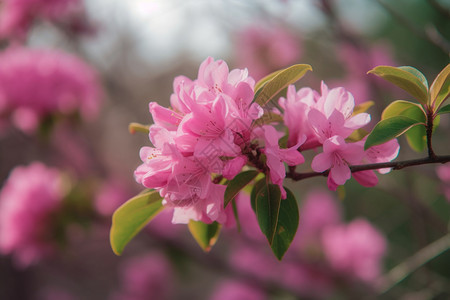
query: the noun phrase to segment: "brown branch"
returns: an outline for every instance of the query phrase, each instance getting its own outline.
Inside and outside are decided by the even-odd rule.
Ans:
[[[418,159],[410,160],[395,162],[389,162],[349,166],[352,173],[369,170],[373,170],[385,168],[391,168],[394,170],[399,170],[408,167],[427,164],[440,163],[445,163],[450,162],[450,154],[445,156],[439,156],[429,157]],[[322,176],[326,177],[329,173],[329,170],[321,173],[315,172],[297,173],[291,168],[290,171],[285,177],[290,178],[295,181],[298,181],[309,178]]]
[[[428,154],[429,158],[435,158],[436,156],[433,150],[432,145],[433,124],[434,120],[433,114],[433,110],[432,109],[427,107],[427,117],[426,136],[427,146],[428,150]]]

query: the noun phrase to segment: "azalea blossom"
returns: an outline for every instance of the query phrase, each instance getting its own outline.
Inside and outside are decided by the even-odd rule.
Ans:
[[[305,139],[300,140],[297,144],[289,148],[285,149],[280,149],[278,142],[278,134],[274,127],[265,124],[262,128],[265,145],[264,152],[267,158],[267,165],[270,170],[270,178],[273,183],[279,186],[281,191],[282,197],[284,200],[286,197],[286,192],[283,186],[283,181],[286,175],[286,171],[285,166],[283,162],[285,162],[290,166],[295,166],[300,164],[304,162],[304,157],[299,153],[298,149]]]
[[[35,162],[27,166],[20,166],[13,169],[0,193],[0,252],[3,254],[12,254],[18,264],[24,267],[37,262],[55,251],[56,244],[52,235],[52,217],[61,207],[62,201],[66,192],[63,186],[60,172],[55,169],[47,167],[41,163]]]
[[[351,172],[349,165],[359,164],[364,156],[363,145],[356,143],[346,143],[343,137],[339,136],[334,136],[324,141],[323,152],[315,156],[311,165],[312,169],[316,172],[323,172],[330,169],[328,177],[328,187],[332,190],[336,190],[338,185],[343,185],[347,180],[351,178]]]
[[[312,126],[308,117],[308,114],[311,109],[315,107],[320,95],[315,91],[309,88],[303,88],[296,92],[294,84],[288,87],[286,98],[282,97],[279,100],[279,104],[284,110],[283,116],[285,125],[286,125],[289,131],[288,144],[289,147],[294,145],[306,137],[306,142],[302,145],[302,149],[308,149],[316,147],[320,145],[318,138]]]
[[[17,127],[26,132],[34,132],[37,128],[38,124],[46,118],[55,115],[71,115],[78,112],[86,119],[91,119],[97,115],[100,107],[101,93],[98,78],[94,70],[88,65],[75,56],[55,50],[35,49],[30,49],[18,47],[11,47],[0,53],[0,116],[11,122]]]
[[[112,299],[117,300],[134,300],[157,299],[171,299],[173,295],[172,286],[173,288],[174,276],[171,264],[165,256],[159,253],[151,253],[144,256],[130,259],[123,264],[120,268],[120,291],[116,293]]]
[[[322,241],[326,258],[334,269],[343,273],[353,276],[369,283],[374,281],[381,273],[381,260],[386,252],[386,241],[379,231],[373,227],[370,223],[362,219],[357,219],[348,224],[344,224],[328,228],[323,232]]]
[[[54,22],[65,25],[69,29],[77,31],[87,31],[88,27],[84,20],[85,16],[83,2],[79,0],[5,0],[0,14],[0,37],[7,37],[11,38],[18,37],[23,38],[35,20],[40,19]]]
[[[224,224],[230,223],[229,213],[223,209],[223,199],[226,186],[212,182],[212,177],[222,175],[230,179],[238,174],[248,159],[242,152],[250,143],[253,120],[263,115],[259,105],[252,103],[254,82],[245,70],[229,70],[226,62],[208,57],[200,66],[197,79],[192,80],[181,75],[174,80],[174,92],[171,96],[172,108],[165,108],[153,102],[148,105],[155,124],[149,127],[149,138],[154,147],[141,147],[140,156],[143,163],[135,170],[136,181],[148,188],[157,189],[162,197],[164,206],[174,209],[172,223],[188,223],[190,219],[207,223],[215,221]]]
[[[366,150],[366,159],[371,163],[377,163],[388,162],[394,160],[398,155],[400,148],[397,139],[393,139],[385,143],[379,145],[373,146]],[[392,170],[389,168],[385,168],[377,170],[381,174],[385,174],[390,172]],[[362,140],[365,141],[366,139]]]
[[[318,100],[315,107],[310,110],[308,114],[308,120],[315,131],[320,142],[322,143],[327,139],[337,135],[346,138],[355,130],[367,125],[370,121],[370,115],[366,113],[360,113],[354,116],[353,115],[353,111],[355,104],[352,94],[347,91],[343,88],[337,88],[329,90],[327,86],[322,81],[322,95]]]

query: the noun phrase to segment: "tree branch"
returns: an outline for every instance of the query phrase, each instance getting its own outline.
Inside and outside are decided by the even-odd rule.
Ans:
[[[439,156],[429,157],[418,159],[395,162],[376,163],[372,164],[358,165],[349,166],[352,173],[369,170],[373,170],[385,168],[391,168],[394,170],[399,170],[408,167],[427,164],[440,163],[445,163],[450,162],[450,154],[445,156]],[[326,177],[329,173],[329,170],[321,173],[313,172],[301,173],[297,173],[291,168],[290,171],[285,177],[290,178],[295,181],[298,181],[309,178],[322,176]]]
[[[386,293],[388,291],[407,277],[413,272],[434,258],[438,256],[446,251],[450,248],[450,234],[447,234],[439,239],[423,248],[402,263],[398,265],[392,269],[383,277],[379,280],[377,285],[380,292],[380,294]]]
[[[415,24],[411,22],[406,18],[381,0],[376,0],[388,13],[407,29],[418,37],[425,40],[429,42],[438,48],[446,54],[450,53],[450,45],[448,41],[444,40],[442,36],[436,35],[438,36],[430,36],[427,31],[423,31],[417,28]]]

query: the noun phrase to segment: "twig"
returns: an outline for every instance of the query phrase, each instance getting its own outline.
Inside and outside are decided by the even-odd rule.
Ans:
[[[442,14],[445,18],[450,19],[450,11],[445,7],[437,1],[435,0],[428,0],[428,1],[432,7],[433,6],[440,14]]]
[[[448,55],[450,52],[450,45],[447,41],[443,40],[436,40],[436,36],[431,36],[425,31],[423,31],[418,28],[406,18],[399,13],[387,4],[380,0],[376,0],[386,11],[390,13],[392,17],[394,17],[397,21],[414,34],[418,37],[427,41],[434,45]]]
[[[450,248],[450,234],[447,234],[436,241],[430,244],[423,248],[400,264],[395,267],[389,271],[386,275],[379,279],[377,286],[381,294],[385,293],[391,289],[396,285],[402,281],[412,273],[419,268],[428,262],[446,251]]]
[[[352,173],[369,170],[373,170],[387,168],[391,168],[394,170],[399,170],[408,167],[427,164],[440,163],[445,163],[450,162],[450,154],[445,156],[440,156],[428,157],[419,159],[394,162],[377,163],[371,164],[359,165],[349,166]],[[298,181],[309,178],[322,176],[326,177],[329,173],[329,170],[321,173],[316,172],[298,173],[292,171],[292,168],[289,173],[285,177],[290,178],[295,181]]]

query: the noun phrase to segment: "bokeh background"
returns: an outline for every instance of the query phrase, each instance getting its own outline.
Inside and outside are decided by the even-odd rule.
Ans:
[[[393,172],[381,177],[377,188],[364,188],[352,181],[336,192],[328,191],[323,177],[289,184],[300,203],[300,225],[297,237],[283,262],[277,262],[259,231],[245,196],[239,201],[243,228],[240,233],[236,228],[224,229],[218,242],[210,253],[204,254],[183,225],[172,225],[170,213],[163,213],[130,243],[121,257],[115,256],[109,246],[109,229],[113,210],[143,189],[133,180],[133,171],[139,164],[139,148],[151,145],[146,134],[128,132],[129,122],[152,123],[147,104],[152,100],[168,106],[174,77],[182,74],[195,80],[199,64],[208,56],[225,60],[231,68],[248,68],[251,76],[258,79],[275,70],[297,63],[308,63],[315,69],[296,84],[298,88],[308,86],[319,91],[322,79],[330,88],[343,86],[353,94],[357,103],[373,100],[375,104],[369,111],[376,122],[386,104],[398,99],[410,99],[401,90],[365,73],[377,65],[412,66],[422,71],[430,82],[449,63],[450,43],[450,2],[443,0],[284,0],[212,1],[190,0],[0,0],[0,224],[0,299],[387,299],[450,299],[450,241],[448,233],[450,190],[450,166],[427,165]],[[444,114],[434,136],[434,149],[439,154],[450,154],[450,119]],[[426,156],[410,150],[404,138],[400,138],[400,160]]]

